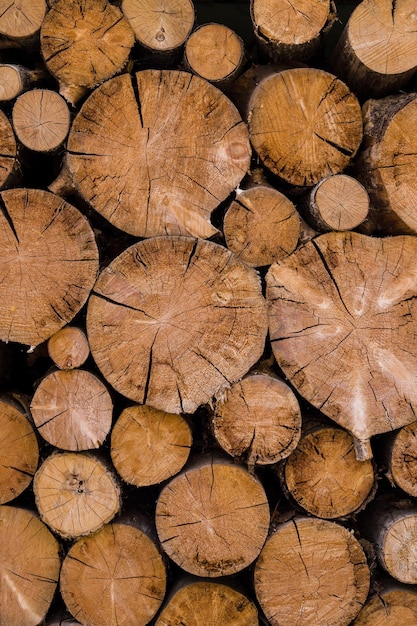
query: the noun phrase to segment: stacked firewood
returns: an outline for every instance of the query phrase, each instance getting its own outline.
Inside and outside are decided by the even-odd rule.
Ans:
[[[231,20],[201,19],[215,3],[165,0],[0,0],[0,626],[177,626],[181,625],[292,626],[411,626],[417,623],[417,198],[417,9],[414,1],[240,0],[231,5]],[[239,15],[245,15],[252,35],[240,33]]]

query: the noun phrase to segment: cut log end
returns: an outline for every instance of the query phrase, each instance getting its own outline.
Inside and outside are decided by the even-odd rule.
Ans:
[[[88,342],[86,335],[82,329],[74,326],[67,326],[52,336],[49,340],[47,345],[48,349],[48,354],[58,368],[64,370],[68,370],[81,367],[87,359],[90,352]]]

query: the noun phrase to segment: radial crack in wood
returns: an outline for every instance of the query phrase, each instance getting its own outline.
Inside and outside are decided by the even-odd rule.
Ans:
[[[187,72],[168,70],[145,70],[133,76],[125,74],[112,79],[94,91],[84,104],[74,121],[69,135],[67,161],[76,186],[87,201],[114,226],[131,234],[144,237],[171,234],[191,235],[206,238],[218,232],[210,222],[211,213],[237,186],[248,170],[251,153],[247,129],[235,107],[228,98],[208,82]]]
[[[87,312],[87,331],[92,355],[107,381],[120,393],[133,400],[170,413],[193,413],[200,404],[206,404],[246,373],[262,354],[267,330],[266,303],[262,295],[259,276],[255,271],[238,260],[222,246],[202,240],[173,236],[152,238],[133,245],[116,258],[101,274],[90,297]]]
[[[271,342],[275,358],[297,390],[312,404],[349,431],[360,441],[366,442],[371,435],[390,431],[416,420],[417,344],[415,325],[416,281],[417,275],[413,260],[417,254],[416,238],[406,236],[378,239],[354,233],[330,233],[314,239],[285,259],[272,265],[266,277]]]

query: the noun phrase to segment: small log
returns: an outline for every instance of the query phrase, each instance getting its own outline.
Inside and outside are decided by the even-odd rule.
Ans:
[[[172,477],[180,471],[187,461],[192,443],[192,437],[191,430],[183,416],[163,412],[153,408],[141,405],[136,405],[124,409],[112,429],[110,450],[113,465],[123,480],[138,487],[142,487],[157,484]]]
[[[47,347],[49,356],[58,368],[64,370],[69,370],[80,367],[84,364],[88,357],[90,352],[87,337],[82,329],[74,326],[66,326],[53,335],[48,341]]]
[[[301,231],[301,225],[300,218],[293,203],[282,193],[265,184],[260,184],[238,191],[235,198],[228,208],[224,217],[223,231],[227,247],[239,258],[250,265],[257,267],[266,266],[292,253],[297,246]]]
[[[54,194],[38,189],[11,189],[0,193],[0,247],[3,261],[0,268],[0,339],[35,346],[45,341],[66,324],[71,321],[85,303],[96,278],[98,267],[98,251],[93,232],[86,218],[75,208]]]
[[[369,600],[366,603],[355,620],[352,626],[414,626],[417,622],[417,594],[414,589],[394,588],[390,584],[390,588],[380,591]]]
[[[120,7],[134,32],[137,41],[146,48],[154,52],[169,53],[183,46],[193,27],[195,19],[195,13],[193,4],[191,0],[155,0],[151,2],[147,0],[123,0]]]
[[[235,457],[241,457],[249,466],[275,463],[286,457],[295,449],[301,434],[301,413],[298,401],[291,389],[284,381],[270,375],[263,374],[248,375],[232,386],[224,400],[217,400],[212,420],[213,432],[217,442],[224,451]]]
[[[4,188],[6,185],[10,185],[16,176],[19,167],[17,146],[14,132],[12,126],[4,112],[0,110],[0,188]]]
[[[66,539],[75,538],[95,532],[114,517],[120,510],[120,487],[118,481],[108,467],[96,457],[85,453],[63,452],[57,452],[50,455],[43,463],[35,474],[33,488],[38,510],[43,521],[56,533]]]
[[[45,0],[0,0],[0,35],[5,42],[10,42],[10,46],[13,47],[15,42],[19,46],[30,47],[34,42],[35,38],[39,31],[43,22],[47,8]]]
[[[313,186],[323,178],[340,172],[347,167],[359,148],[362,138],[362,115],[358,100],[345,84],[335,76],[322,70],[311,68],[295,68],[272,74],[261,80],[253,92],[249,102],[248,122],[252,145],[263,163],[274,174],[295,186]]]
[[[330,624],[334,626],[348,626],[358,613],[367,598],[370,582],[370,574],[365,555],[359,542],[349,530],[333,522],[303,517],[293,519],[279,526],[266,542],[255,565],[254,582],[257,598],[271,626],[280,626],[284,624],[299,624],[299,626],[312,626],[318,624]]]
[[[144,531],[127,523],[112,523],[105,526],[92,536],[80,539],[72,545],[63,562],[60,578],[60,592],[68,609],[82,624],[116,626],[123,624],[134,626],[145,626],[154,617],[160,606],[165,595],[166,577],[165,567],[161,556],[154,542]]]
[[[417,123],[417,94],[411,93],[366,102],[363,108],[364,130],[364,141],[355,164],[355,171],[371,197],[371,209],[363,229],[366,234],[390,235],[397,234],[417,234],[417,180],[415,174],[417,163],[417,143],[414,133],[409,132]]]
[[[330,29],[336,18],[336,12],[332,0],[298,0],[290,2],[289,0],[251,0],[250,5],[252,21],[256,40],[261,50],[275,62],[284,61],[307,61],[318,51],[324,32]]]
[[[99,448],[103,443],[111,428],[113,405],[111,397],[106,387],[97,376],[80,368],[67,371],[58,370],[50,373],[41,380],[33,396],[30,408],[35,425],[44,439],[57,448],[64,450],[77,451]]]
[[[270,517],[268,501],[261,483],[244,469],[231,463],[218,461],[210,463],[202,463],[181,473],[172,479],[158,497],[155,516],[157,532],[163,548],[169,557],[183,569],[188,572],[199,576],[216,577],[232,574],[240,571],[253,562],[260,552],[267,535]]]
[[[5,626],[37,626],[43,621],[50,606],[57,586],[61,564],[58,543],[53,535],[34,513],[16,507],[2,505],[0,509],[0,625]]]
[[[308,223],[315,229],[320,232],[352,230],[358,227],[368,216],[370,202],[368,193],[362,184],[353,177],[343,174],[338,174],[322,179],[312,190],[309,196],[308,209],[303,215]]]
[[[243,41],[236,32],[224,24],[216,23],[208,23],[200,26],[190,35],[185,44],[184,57],[185,67],[189,70],[223,89],[229,85],[240,73],[245,61],[245,53]]]
[[[342,518],[362,510],[376,488],[373,463],[369,460],[357,461],[353,440],[350,434],[339,428],[316,426],[302,436],[294,452],[285,460],[281,469],[281,484],[285,493],[289,494],[293,500],[307,512],[321,518],[330,519]]]
[[[358,458],[364,459],[370,456],[369,438],[372,434],[387,432],[415,421],[417,394],[414,373],[417,369],[417,345],[414,317],[416,287],[414,259],[417,254],[417,241],[415,237],[401,236],[384,239],[347,232],[333,232],[316,237],[285,259],[272,265],[266,277],[269,306],[269,327],[273,353],[279,365],[300,394],[323,413],[353,434]]]
[[[417,532],[417,511],[414,501],[397,499],[389,492],[387,492],[367,508],[362,520],[363,531],[366,537],[371,540],[379,563],[392,577],[400,582],[413,585],[417,584],[417,564],[415,556],[415,539]]]
[[[30,484],[37,469],[39,458],[39,449],[36,434],[22,406],[7,397],[1,397],[0,402],[0,430],[1,434],[0,453],[0,505],[8,502],[20,495]]]
[[[257,609],[254,603],[243,594],[228,585],[222,583],[209,581],[199,581],[185,584],[178,589],[171,598],[167,599],[156,621],[154,626],[172,626],[176,624],[193,624],[193,626],[219,625],[248,626],[258,626],[259,622]]]
[[[29,88],[40,79],[46,77],[46,73],[41,69],[37,69],[31,70],[18,64],[0,64],[0,101],[5,102],[14,99]]]
[[[266,308],[258,274],[218,244],[188,237],[165,236],[147,239],[133,245],[116,258],[101,274],[89,300],[87,312],[87,332],[91,351],[95,361],[106,379],[118,392],[138,403],[146,404],[169,413],[193,413],[199,405],[208,403],[246,373],[263,353],[267,327]]]
[[[83,0],[80,4],[79,0],[58,0],[48,11],[43,21],[40,36],[41,52],[49,72],[59,81],[59,91],[71,104],[75,104],[83,93],[111,77],[122,69],[126,63],[131,49],[134,43],[134,35],[132,29],[120,10],[105,0]]]
[[[112,79],[94,91],[81,108],[72,125],[68,140],[67,163],[76,188],[93,207],[116,227],[133,235],[143,237],[172,234],[189,235],[208,238],[218,231],[210,222],[210,214],[236,187],[249,169],[251,153],[247,128],[231,101],[210,83],[189,73],[170,70],[144,70],[132,76],[126,74]]]
[[[404,88],[417,69],[417,54],[416,9],[414,0],[405,0],[397,3],[390,0],[362,0],[352,13],[333,53],[333,69],[360,97],[369,96],[379,98]]]
[[[19,96],[14,105],[12,113],[12,122],[17,137],[24,146],[31,150],[41,152],[47,152],[55,150],[63,143],[69,131],[70,125],[70,115],[68,107],[64,99],[56,92],[46,89],[32,89]]]
[[[398,487],[413,497],[417,497],[417,421],[412,423],[397,430],[393,433],[388,434],[381,446],[387,467],[387,477],[393,485]]]

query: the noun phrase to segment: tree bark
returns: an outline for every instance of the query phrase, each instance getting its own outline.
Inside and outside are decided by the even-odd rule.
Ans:
[[[215,23],[200,25],[189,37],[185,45],[184,56],[185,67],[190,71],[211,82],[223,90],[235,80],[241,71],[245,60],[245,53],[243,41],[232,29],[223,24]]]
[[[0,505],[10,501],[24,492],[31,483],[38,465],[39,457],[39,447],[35,432],[22,406],[10,397],[0,397],[0,430],[1,434],[0,453]]]
[[[55,150],[63,143],[69,131],[70,125],[70,115],[68,107],[64,99],[54,91],[47,89],[32,89],[19,96],[14,105],[12,113],[13,126],[17,137],[22,144],[30,150],[41,152],[47,152]]]
[[[242,570],[254,561],[259,554],[267,535],[269,524],[269,507],[265,492],[260,482],[240,466],[219,461],[210,463],[202,463],[174,477],[162,491],[158,499],[155,516],[158,535],[162,546],[167,555],[185,571],[199,576],[214,577],[233,574]]]
[[[366,458],[371,454],[368,437],[377,433],[388,432],[414,421],[417,400],[414,376],[417,366],[417,349],[413,315],[415,298],[415,272],[413,259],[417,253],[416,238],[404,236],[380,239],[349,232],[339,233],[334,232],[317,237],[285,259],[272,265],[266,277],[269,306],[269,327],[273,353],[278,363],[300,394],[321,411],[353,434],[358,458]]]
[[[75,186],[92,206],[116,227],[133,235],[143,237],[172,234],[189,235],[208,238],[218,231],[210,222],[210,214],[231,192],[239,183],[248,170],[251,153],[247,129],[231,101],[216,88],[200,78],[189,73],[170,70],[145,70],[132,76],[125,74],[109,81],[94,91],[81,108],[72,125],[68,140],[67,161]]]
[[[105,526],[92,536],[78,540],[69,550],[63,562],[60,579],[60,591],[67,607],[73,615],[83,623],[92,626],[117,626],[121,624],[128,626],[145,626],[154,617],[162,602],[165,593],[166,573],[162,558],[154,542],[144,531],[127,523],[112,523]]]
[[[97,376],[87,371],[79,369],[67,370],[69,371],[58,370],[51,372],[43,378],[37,387],[31,402],[31,411],[35,425],[44,439],[57,448],[64,450],[75,451],[88,450],[98,448],[102,445],[111,428],[113,405],[111,397],[106,387]]]
[[[123,410],[112,429],[110,450],[113,465],[123,480],[138,487],[158,484],[170,478],[179,472],[185,464],[189,455],[192,443],[192,437],[191,430],[186,421],[181,415],[166,413],[150,407],[139,405],[134,405]]]
[[[73,319],[86,302],[98,272],[98,251],[93,232],[86,218],[75,208],[60,198],[44,190],[23,188],[4,191],[0,194],[0,245],[3,261],[0,270],[0,339],[35,346],[46,340]]]
[[[233,624],[233,626],[258,626],[259,622],[257,610],[255,604],[244,595],[230,586],[223,583],[208,581],[196,581],[180,587],[172,597],[165,601],[154,626],[171,626],[178,624],[193,624],[193,626],[205,626],[209,624]]]
[[[137,41],[146,48],[157,53],[170,53],[178,49],[185,44],[187,38],[191,32],[195,21],[195,10],[191,0],[156,0],[152,3],[147,0],[123,0],[120,7],[134,32]]]
[[[301,232],[301,221],[294,205],[285,195],[272,187],[265,184],[259,184],[238,191],[235,198],[228,208],[224,217],[223,230],[227,247],[241,260],[252,266],[258,267],[270,265],[274,262],[292,253],[298,244]]]
[[[397,3],[390,0],[363,0],[353,11],[333,53],[333,70],[361,97],[381,97],[404,88],[417,69],[417,44],[415,4],[414,0],[406,0]]]
[[[250,466],[275,463],[288,456],[295,448],[301,435],[301,411],[296,397],[289,386],[283,381],[274,376],[263,374],[248,375],[233,385],[224,399],[216,402],[212,422],[213,432],[217,442],[224,451],[234,457],[239,457]]]
[[[279,526],[268,539],[255,565],[254,580],[256,594],[261,607],[272,626],[296,623],[300,626],[314,626],[318,624],[329,626],[348,626],[358,613],[365,601],[369,590],[370,574],[363,550],[357,539],[345,528],[333,522],[303,517],[293,519]]]
[[[417,183],[415,173],[417,162],[417,141],[414,133],[409,132],[417,122],[417,98],[415,93],[392,96],[378,100],[368,100],[363,107],[364,127],[364,142],[355,165],[355,171],[370,194],[372,208],[364,225],[364,232],[378,235],[417,234]]]
[[[71,104],[75,104],[81,95],[119,72],[125,65],[134,42],[134,35],[132,29],[120,10],[105,0],[85,0],[81,3],[77,0],[58,0],[50,9],[43,20],[40,37],[41,51],[48,70],[59,82],[59,91]]]
[[[61,564],[58,543],[53,535],[34,513],[12,506],[2,505],[0,509],[0,550],[1,554],[0,569],[0,626],[38,626],[45,617],[50,606],[57,586]]]
[[[47,347],[49,356],[57,367],[62,370],[69,370],[81,367],[87,359],[90,353],[88,342],[86,335],[81,328],[74,326],[65,326],[51,337],[48,341]]]
[[[345,174],[338,174],[322,179],[312,190],[309,195],[307,208],[302,213],[309,225],[320,232],[352,230],[356,228],[366,220],[369,211],[370,203],[368,192],[358,180]]]
[[[121,504],[120,495],[120,484],[108,467],[96,457],[85,453],[63,452],[56,452],[47,457],[38,470],[35,475],[33,487],[37,507],[42,520],[56,533],[66,539],[75,538],[95,532],[108,522],[119,512]]]
[[[268,55],[274,62],[299,60],[304,61],[308,60],[318,51],[324,32],[331,27],[336,18],[335,8],[331,0],[298,0],[294,1],[284,0],[251,0],[250,4],[252,21],[256,39],[262,51]]]
[[[146,404],[169,413],[193,413],[199,405],[208,403],[246,373],[262,354],[267,330],[266,303],[261,293],[259,277],[255,271],[233,257],[231,253],[217,244],[187,237],[155,237],[133,245],[112,262],[100,275],[89,301],[87,312],[87,329],[90,348],[95,361],[106,379],[118,392],[139,403]]]
[[[362,139],[362,117],[359,102],[344,83],[335,76],[322,70],[310,68],[297,68],[282,71],[265,78],[256,87],[249,102],[248,122],[252,145],[263,163],[273,174],[296,186],[313,186],[323,178],[340,172],[348,166],[358,149]]]
[[[376,489],[373,463],[369,460],[357,461],[352,436],[343,429],[323,426],[315,426],[304,433],[295,450],[284,462],[280,472],[282,487],[303,510],[323,519],[334,519],[348,516],[363,509]]]

